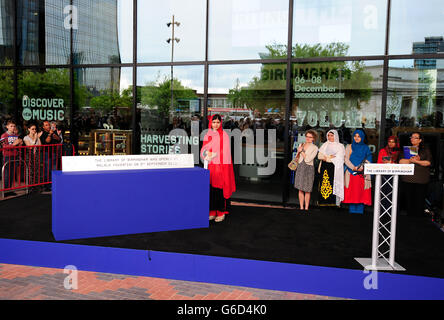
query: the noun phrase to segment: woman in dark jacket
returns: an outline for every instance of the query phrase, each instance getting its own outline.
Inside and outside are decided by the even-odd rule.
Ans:
[[[432,162],[432,155],[429,149],[424,144],[424,138],[420,132],[415,132],[411,134],[410,141],[412,146],[418,148],[418,154],[408,159],[402,154],[402,158],[399,163],[402,164],[414,164],[414,175],[410,176],[402,176],[401,179],[403,183],[402,189],[403,189],[404,198],[403,203],[407,209],[408,216],[419,216],[423,215],[426,195],[427,190],[427,186],[430,181],[430,169]]]

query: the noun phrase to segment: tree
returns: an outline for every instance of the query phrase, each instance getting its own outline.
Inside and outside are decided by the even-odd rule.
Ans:
[[[175,110],[180,107],[178,100],[185,99],[195,99],[197,96],[193,89],[185,87],[178,79],[173,79],[173,107],[171,110],[171,79],[165,78],[160,82],[150,82],[141,88],[141,103],[148,106],[152,109],[156,109],[161,117],[168,117],[170,112]]]
[[[132,93],[131,89],[127,89],[123,90],[121,94],[119,92],[108,89],[109,90],[104,90],[99,93],[101,94],[90,99],[89,105],[93,108],[105,113],[109,113],[119,107],[130,108],[132,107]]]
[[[4,69],[0,71],[0,112],[5,114],[12,115],[14,111],[13,110],[14,92],[13,88],[14,76],[14,69]],[[12,61],[6,59],[2,66],[12,66]]]
[[[315,105],[327,111],[339,108],[346,111],[349,107],[360,109],[361,103],[370,100],[372,93],[371,85],[372,78],[371,74],[365,70],[364,62],[358,61],[347,62],[341,61],[321,62],[293,64],[293,83],[295,90],[299,88],[301,92],[310,92],[312,87],[326,86],[339,95],[343,93],[344,98],[333,98],[325,99],[307,94],[306,97],[295,100],[299,110],[311,110]],[[279,110],[282,115],[285,108],[285,96],[287,72],[287,64],[283,63],[263,63],[260,76],[253,77],[247,86],[240,88],[238,81],[234,88],[229,91],[228,98],[231,102],[241,102],[251,109],[262,113],[271,108]],[[324,45],[319,44],[311,45],[302,45],[296,44],[292,49],[292,57],[304,58],[346,56],[349,48],[347,44],[337,42]],[[287,46],[278,44],[266,45],[267,52],[259,54],[262,59],[287,59]]]
[[[57,98],[64,99],[64,101],[70,101],[70,82],[68,69],[49,69],[42,72],[36,72],[26,70],[18,74],[18,84],[19,99],[25,95],[37,98]]]
[[[304,58],[325,57],[329,57],[346,56],[350,45],[338,42],[334,42],[323,46],[320,44],[311,45],[303,44],[305,45],[296,44],[292,49],[292,56],[296,58]],[[285,59],[287,56],[287,45],[283,45],[274,43],[276,44],[264,46],[268,51],[264,53],[259,54],[262,59]]]

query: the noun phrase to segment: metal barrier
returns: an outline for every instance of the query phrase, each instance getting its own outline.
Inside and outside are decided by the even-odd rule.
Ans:
[[[2,163],[0,191],[0,196],[3,200],[6,192],[12,192],[21,189],[25,189],[28,194],[30,188],[44,185],[48,185],[52,183],[52,170],[62,170],[62,156],[70,155],[74,155],[75,151],[73,145],[54,144],[52,145],[20,146],[5,146],[0,149]]]

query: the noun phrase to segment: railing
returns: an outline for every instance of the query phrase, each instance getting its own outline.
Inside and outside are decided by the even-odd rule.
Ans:
[[[52,184],[52,170],[62,170],[62,156],[72,155],[76,154],[73,146],[68,144],[54,144],[52,145],[20,146],[5,146],[0,148],[1,160],[1,173],[0,196],[3,200],[6,192],[12,192],[21,189],[26,189],[26,193],[29,193],[29,188]]]

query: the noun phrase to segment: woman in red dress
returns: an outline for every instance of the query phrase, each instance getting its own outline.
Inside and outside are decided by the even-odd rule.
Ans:
[[[210,172],[210,208],[209,219],[218,222],[223,221],[228,211],[228,200],[236,189],[233,167],[231,157],[230,137],[222,128],[222,119],[220,115],[213,115],[210,119],[208,132],[205,136],[201,152],[201,156],[208,164],[208,169]]]
[[[363,131],[358,129],[354,132],[352,144],[347,146],[345,160],[345,172],[344,187],[345,185],[344,194],[344,199],[343,203],[347,203],[350,204],[350,212],[357,213],[363,213],[365,205],[372,206],[371,191],[371,180],[369,176],[363,174],[364,167],[364,163],[370,163],[372,160],[372,155],[368,145],[364,144],[365,134]]]

